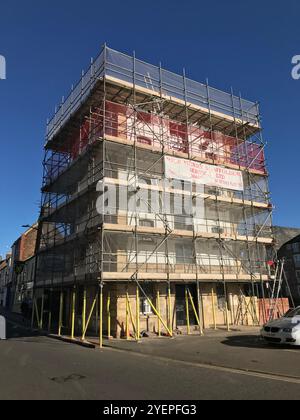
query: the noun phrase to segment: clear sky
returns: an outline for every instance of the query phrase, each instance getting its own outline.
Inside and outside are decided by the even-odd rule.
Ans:
[[[300,165],[299,121],[300,99],[300,82],[291,78],[291,58],[300,52],[300,4],[299,0],[274,1],[266,0],[262,1],[218,0],[211,2],[200,0],[123,1],[80,0],[2,0],[0,7],[0,55],[4,55],[7,61],[7,81],[0,80],[0,254],[4,254],[22,231],[21,225],[33,223],[37,219],[41,185],[43,148],[46,119],[52,115],[56,104],[69,92],[71,84],[77,81],[83,68],[87,67],[91,57],[97,55],[104,41],[112,48],[129,53],[135,50],[137,57],[154,64],[162,62],[164,67],[178,73],[185,67],[189,77],[202,82],[207,78],[212,86],[226,90],[233,86],[235,93],[241,92],[244,97],[261,103],[265,139],[268,141],[267,156],[271,179],[270,186],[275,207],[274,222],[281,225],[300,227],[299,169]]]

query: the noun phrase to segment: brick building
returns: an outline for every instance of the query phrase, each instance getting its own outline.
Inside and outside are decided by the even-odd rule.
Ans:
[[[37,236],[37,224],[36,224],[29,228],[16,240],[12,246],[11,265],[10,277],[11,293],[9,304],[10,309],[16,312],[20,312],[22,301],[26,298],[31,299],[32,295],[35,272],[35,255]]]

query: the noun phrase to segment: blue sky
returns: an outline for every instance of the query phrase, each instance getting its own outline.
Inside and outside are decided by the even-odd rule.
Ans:
[[[186,68],[188,77],[203,81],[208,77],[211,85],[228,91],[232,85],[236,94],[241,91],[244,97],[261,103],[265,139],[268,141],[267,156],[270,173],[270,188],[275,206],[274,223],[284,225],[300,227],[300,198],[298,193],[300,156],[299,127],[300,99],[300,82],[291,78],[291,57],[300,53],[300,4],[297,0],[244,2],[238,1],[157,1],[145,2],[135,1],[63,0],[18,0],[2,0],[0,8],[0,54],[5,56],[7,61],[7,81],[0,80],[0,139],[1,143],[0,166],[0,255],[4,254],[22,231],[21,225],[33,223],[38,216],[42,170],[42,158],[46,119],[52,115],[55,106],[69,90],[72,83],[77,81],[83,68],[87,67],[91,57],[97,55],[101,46],[105,41],[112,48],[129,53],[135,50],[138,58],[156,64],[161,61],[166,68],[176,72]]]

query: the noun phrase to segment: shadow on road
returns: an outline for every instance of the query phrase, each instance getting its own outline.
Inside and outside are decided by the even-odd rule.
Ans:
[[[29,329],[20,325],[16,325],[15,323],[8,321],[7,324],[7,329],[6,333],[7,337],[6,336],[7,340],[20,339],[37,337],[44,336],[46,335],[38,331]]]
[[[220,342],[225,345],[233,347],[256,348],[267,348],[271,350],[298,348],[300,347],[298,347],[286,345],[279,345],[268,343],[267,343],[262,339],[258,336],[250,335],[242,335],[238,336],[228,336],[224,341]]]
[[[30,338],[42,336],[46,336],[42,332],[35,330],[30,329],[31,320],[25,319],[22,315],[13,313],[6,311],[2,308],[0,308],[0,315],[5,317],[6,321],[6,340],[19,339]]]

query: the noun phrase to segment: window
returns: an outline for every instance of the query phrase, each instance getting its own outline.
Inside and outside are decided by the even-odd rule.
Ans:
[[[136,117],[137,115],[137,120],[142,122],[146,124],[151,124],[152,122],[152,114],[150,113],[141,112],[137,112]]]
[[[186,138],[187,140],[187,129],[186,125],[181,124],[172,122],[170,122],[170,135],[172,136],[179,137],[185,140]]]
[[[137,136],[137,139],[138,143],[149,145],[152,145],[152,139],[145,136]]]
[[[146,315],[151,315],[153,312],[150,304],[146,297],[142,295],[140,299],[140,310],[141,314]],[[153,286],[152,284],[144,284],[142,287],[149,299],[153,302],[154,295]]]
[[[300,270],[296,270],[295,274],[296,273],[297,282],[300,283]]]
[[[188,263],[192,264],[193,262],[194,249],[192,244],[180,243],[181,244],[176,244],[175,248],[176,256],[176,263],[179,264],[188,264]]]
[[[297,267],[295,268],[300,268],[300,254],[295,254],[293,257],[295,266]]]
[[[154,227],[154,220],[142,219],[140,219],[140,226],[145,227]]]
[[[300,251],[300,243],[298,242],[299,243],[294,243],[292,244],[292,248],[294,253],[299,253]]]

